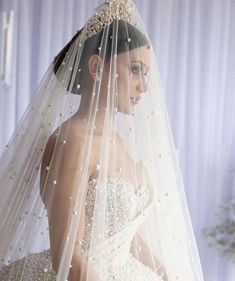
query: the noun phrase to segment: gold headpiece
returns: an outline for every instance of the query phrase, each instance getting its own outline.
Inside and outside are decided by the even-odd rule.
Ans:
[[[88,22],[85,28],[86,28],[86,36],[87,38],[99,32],[107,25],[111,24],[115,19],[130,22],[132,18],[132,12],[134,5],[131,0],[108,0],[106,1],[105,2],[105,7],[96,13],[95,14]]]

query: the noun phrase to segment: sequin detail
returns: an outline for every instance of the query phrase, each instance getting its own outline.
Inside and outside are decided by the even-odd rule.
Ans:
[[[148,185],[144,181],[139,189],[135,192],[133,186],[122,178],[109,177],[101,182],[102,187],[107,187],[105,192],[107,192],[106,196],[107,200],[105,204],[105,230],[103,239],[94,241],[91,238],[91,234],[94,229],[94,205],[97,199],[96,195],[97,191],[97,180],[95,179],[89,182],[87,195],[86,214],[86,225],[84,237],[82,243],[83,254],[87,256],[95,271],[102,277],[102,281],[109,281],[113,280],[126,281],[159,281],[163,279],[154,271],[133,257],[130,251],[131,242],[139,226],[146,218],[153,205],[153,196],[152,191]]]
[[[45,251],[38,253],[31,254],[10,264],[3,267],[0,272],[0,280],[3,281],[30,281],[56,281],[56,275],[52,269],[51,260],[50,250],[45,250]]]
[[[105,213],[105,230],[104,237],[105,239],[121,231],[133,221],[134,221],[136,217],[140,215],[148,204],[150,203],[152,194],[151,195],[150,189],[143,185],[135,192],[134,191],[133,186],[122,178],[116,177],[109,177],[102,181],[102,186],[107,186],[107,194],[103,197],[107,198]],[[97,181],[98,180],[94,179],[89,182],[86,200],[86,223],[85,232],[83,240],[82,247],[83,251],[85,251],[89,248],[90,244],[91,234],[93,226],[94,227],[93,223],[94,217],[94,205],[96,198]]]
[[[144,221],[152,207],[152,193],[147,184],[144,184],[135,192],[132,185],[121,178],[112,178],[108,177],[102,184],[102,188],[106,186],[107,198],[105,213],[105,239],[100,243],[91,246],[90,240],[93,221],[94,205],[96,199],[97,181],[93,180],[89,182],[86,200],[86,220],[85,231],[82,243],[83,255],[88,254],[89,262],[103,281],[160,281],[163,279],[156,272],[136,259],[130,252],[131,242],[140,224]],[[56,275],[52,268],[50,250],[42,251],[44,252],[31,254],[2,268],[0,272],[0,281],[56,281]]]

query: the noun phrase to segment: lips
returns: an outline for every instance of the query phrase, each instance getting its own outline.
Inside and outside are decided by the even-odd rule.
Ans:
[[[132,97],[129,99],[133,102],[131,103],[137,104],[138,104],[138,103],[141,98],[140,96],[135,96],[137,97]]]

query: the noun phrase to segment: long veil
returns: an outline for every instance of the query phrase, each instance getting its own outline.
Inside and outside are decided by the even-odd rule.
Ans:
[[[55,58],[47,71],[0,159],[0,240],[1,280],[90,280],[136,280],[203,281],[199,257],[189,214],[166,109],[162,86],[152,45],[136,8],[131,0],[110,0],[97,9],[82,30],[78,32]]]

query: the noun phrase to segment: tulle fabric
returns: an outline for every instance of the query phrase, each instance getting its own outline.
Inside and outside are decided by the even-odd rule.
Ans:
[[[97,64],[88,61],[87,80],[84,74],[85,63],[81,65],[86,41],[95,36],[88,33],[88,25],[79,33],[50,66],[0,159],[0,234],[1,280],[71,280],[116,280],[143,281],[164,280],[199,281],[203,280],[198,252],[192,228],[168,118],[159,74],[153,49],[137,10],[131,1],[127,1],[131,6],[131,16],[129,20],[117,18],[102,27],[102,40],[95,44]],[[136,43],[134,35],[138,37],[138,33],[130,33],[129,25],[133,26],[146,38]],[[110,10],[110,2],[98,8],[97,13]],[[124,40],[126,49],[119,54],[120,40]],[[118,2],[125,8],[125,1],[114,1],[115,6]],[[106,61],[108,50],[111,55]]]

